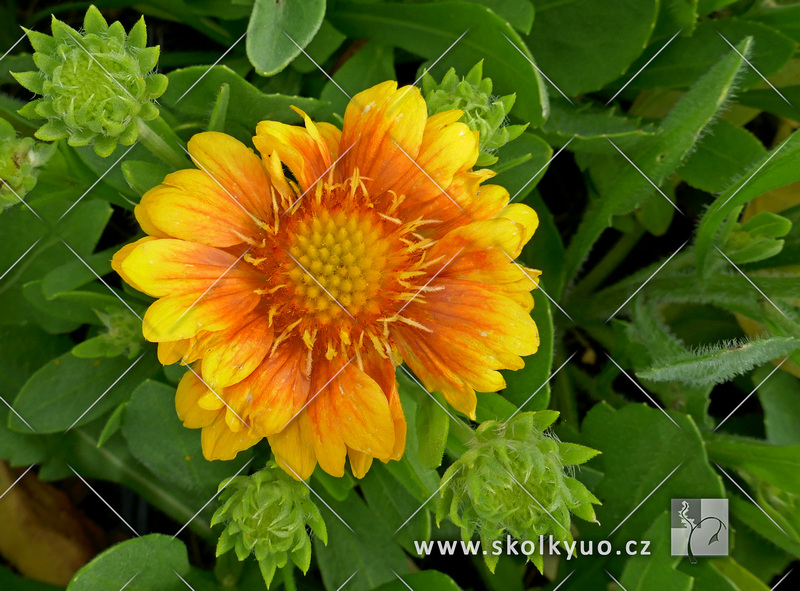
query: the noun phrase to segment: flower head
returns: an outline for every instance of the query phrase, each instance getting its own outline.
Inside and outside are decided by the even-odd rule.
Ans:
[[[327,123],[313,123],[304,113],[305,127],[261,121],[253,141],[261,157],[232,137],[211,131],[194,136],[187,147],[199,169],[174,172],[142,198],[134,213],[148,236],[118,251],[112,265],[130,285],[159,299],[145,313],[143,331],[147,340],[158,342],[161,362],[195,364],[179,385],[175,406],[186,427],[202,428],[203,450],[208,459],[228,459],[266,436],[279,464],[297,478],[308,478],[317,463],[330,475],[343,475],[346,456],[356,477],[364,476],[375,457],[385,462],[403,456],[406,430],[394,370],[404,360],[430,391],[437,390],[457,409],[475,418],[476,391],[498,391],[506,385],[498,369],[524,367],[521,357],[535,353],[540,339],[530,313],[538,271],[526,270],[513,262],[538,225],[535,212],[523,204],[510,204],[507,190],[482,183],[494,173],[472,169],[478,156],[478,135],[458,120],[462,112],[453,110],[429,117],[418,89],[385,82],[355,96],[346,111],[342,131]]]
[[[477,531],[480,535],[483,547],[488,548],[506,532],[521,540],[535,540],[541,535],[551,535],[556,539],[571,541],[570,512],[590,522],[596,521],[592,504],[600,503],[581,483],[566,472],[565,467],[586,462],[599,452],[576,444],[562,443],[547,434],[546,430],[559,415],[555,410],[519,414],[506,423],[487,421],[479,427],[469,449],[443,475],[442,495],[437,510],[437,523],[447,515],[461,528],[464,539],[468,541]],[[499,556],[485,555],[486,562],[493,572]],[[538,553],[531,558],[542,569],[542,556]]]
[[[225,522],[225,528],[219,539],[216,552],[217,557],[233,549],[240,561],[245,560],[252,552],[258,562],[267,587],[271,585],[276,569],[284,567],[289,559],[305,573],[309,568],[311,555],[311,545],[307,526],[327,545],[327,530],[319,510],[309,497],[309,488],[289,477],[271,461],[266,468],[248,476],[237,476],[220,483],[220,505],[212,519],[211,526]]]
[[[17,138],[16,130],[6,119],[0,119],[0,212],[18,203],[37,184],[38,168],[47,162],[52,155],[54,147],[49,145],[38,142],[31,138]]]
[[[119,143],[130,145],[136,141],[138,134],[138,120],[150,120],[158,117],[158,110],[152,102],[166,90],[167,76],[151,73],[159,58],[159,47],[146,47],[146,26],[142,17],[127,34],[119,21],[109,26],[97,8],[90,6],[85,15],[83,35],[54,17],[52,21],[52,36],[29,30],[27,35],[35,51],[33,58],[39,71],[13,74],[21,85],[42,97],[25,105],[19,112],[30,119],[47,119],[46,123],[36,131],[36,138],[49,141],[67,138],[71,146],[92,145],[99,156],[109,156]]]

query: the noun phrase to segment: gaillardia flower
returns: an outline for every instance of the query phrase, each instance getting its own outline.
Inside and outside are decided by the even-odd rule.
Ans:
[[[330,475],[343,476],[346,456],[356,477],[363,477],[375,457],[385,462],[403,455],[406,429],[394,370],[403,360],[430,391],[439,391],[455,409],[475,418],[476,391],[496,391],[505,387],[499,368],[519,369],[538,346],[531,291],[539,272],[522,269],[513,262],[538,225],[535,211],[522,204],[509,204],[508,192],[500,186],[480,184],[494,175],[490,170],[472,170],[478,156],[478,134],[459,121],[461,111],[448,111],[429,117],[419,90],[387,81],[356,95],[347,108],[342,129],[305,118],[305,128],[265,120],[258,125],[253,141],[261,157],[232,137],[211,131],[194,136],[187,147],[198,169],[177,171],[143,196],[134,213],[148,236],[119,250],[112,265],[130,285],[156,298],[144,317],[143,336],[158,343],[160,362],[193,364],[178,386],[176,408],[186,427],[201,428],[204,453],[208,459],[229,459],[267,436],[278,464],[297,478],[308,478],[318,463]]]

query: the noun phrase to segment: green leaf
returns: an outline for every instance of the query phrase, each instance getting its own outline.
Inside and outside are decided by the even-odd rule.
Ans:
[[[353,477],[346,472],[343,477],[335,477],[328,474],[318,466],[312,474],[313,479],[325,488],[330,495],[338,501],[344,501],[356,483]]]
[[[347,586],[348,591],[367,591],[381,584],[396,580],[392,570],[401,575],[408,572],[408,560],[402,549],[393,538],[392,531],[383,520],[376,519],[371,509],[367,507],[358,495],[350,494],[345,502],[338,502],[329,497],[322,491],[317,490],[328,506],[346,523],[348,528],[325,508],[321,509],[327,525],[330,539],[337,542],[324,546],[317,537],[314,541],[314,551],[326,589],[338,589],[349,579]],[[358,575],[350,578],[358,569]]]
[[[755,13],[747,16],[751,19],[774,28],[798,42],[800,42],[800,5],[794,3],[781,6],[764,3],[756,9]]]
[[[333,76],[334,83],[329,81],[324,85],[320,99],[330,104],[333,112],[343,115],[349,100],[347,95],[352,96],[381,82],[396,78],[394,65],[393,48],[382,44],[378,41],[369,41],[340,67]]]
[[[758,196],[771,190],[800,180],[800,169],[797,165],[797,160],[800,155],[800,133],[795,132],[781,144],[757,161],[720,195],[710,206],[699,225],[695,244],[697,269],[701,277],[705,277],[708,266],[708,258],[718,230],[729,215],[737,208]]]
[[[314,37],[305,49],[305,54],[297,56],[292,63],[292,68],[302,73],[306,74],[317,71],[317,65],[314,63],[322,65],[336,52],[346,39],[344,35],[335,28],[325,19]],[[305,55],[308,54],[311,59]]]
[[[788,537],[755,505],[748,499],[736,495],[730,497],[729,501],[731,513],[758,534],[779,548],[792,555],[796,558],[800,558],[800,543]]]
[[[130,187],[137,195],[142,196],[149,190],[162,182],[166,176],[170,172],[169,168],[151,162],[127,160],[120,165],[126,181]]]
[[[448,436],[450,419],[444,408],[446,403],[440,394],[435,393],[430,396],[421,397],[417,408],[416,419],[416,429],[419,442],[419,456],[423,465],[430,468],[438,468],[441,464]]]
[[[220,90],[212,111],[207,130],[210,131],[224,132],[230,97],[230,85],[226,83],[221,85]]]
[[[689,384],[700,385],[727,381],[773,359],[782,357],[799,348],[800,348],[800,339],[781,337],[773,337],[742,343],[729,343],[716,346],[702,348],[695,352],[687,352],[662,359],[656,365],[644,370],[635,372],[640,378],[655,381],[679,381]]]
[[[170,72],[168,89],[160,100],[164,104],[173,109],[180,121],[195,122],[204,129],[209,113],[213,110],[222,84],[230,85],[230,99],[236,108],[230,110],[226,118],[226,132],[249,144],[259,121],[268,120],[297,124],[303,120],[289,107],[295,106],[301,109],[314,119],[325,119],[327,112],[326,104],[316,99],[275,94],[264,94],[234,71],[225,66],[194,66]]]
[[[94,310],[126,309],[122,304],[104,285],[94,284],[90,286],[91,291],[73,291],[55,294],[51,299],[46,299],[42,291],[42,281],[35,281],[24,285],[23,292],[29,303],[37,310],[37,321],[46,331],[54,333],[70,332],[82,324],[103,324]]]
[[[754,387],[759,385],[757,392],[762,407],[764,411],[764,419],[767,441],[777,445],[800,445],[800,431],[798,427],[800,423],[800,381],[795,377],[785,372],[778,371],[766,380],[774,368],[767,365],[754,372],[752,378]]]
[[[396,480],[383,464],[374,464],[364,479],[360,480],[360,488],[369,506],[377,515],[378,519],[389,527],[392,532],[403,526],[394,538],[410,553],[416,554],[414,541],[430,540],[431,533],[431,520],[429,511],[418,511],[413,518],[409,519],[420,506],[420,502]]]
[[[151,534],[119,543],[98,555],[78,571],[68,586],[66,591],[119,591],[123,586],[132,591],[175,591],[186,587],[174,573],[185,577],[189,570],[188,554],[185,546],[180,540],[161,534]]]
[[[532,56],[512,26],[485,7],[465,2],[442,2],[407,5],[392,3],[383,4],[342,1],[328,16],[337,28],[352,38],[365,38],[398,47],[431,60],[439,58],[462,34],[467,33],[436,64],[433,74],[446,72],[451,66],[464,75],[479,61],[484,60],[483,73],[492,78],[494,93],[501,96],[516,93],[517,99],[512,113],[535,127],[542,123],[548,112],[547,96],[536,68],[531,64]],[[525,55],[513,48],[504,36],[513,42]]]
[[[645,540],[651,541],[650,556],[635,556],[628,559],[626,563],[620,579],[621,586],[628,591],[691,591],[693,587],[693,578],[677,570],[676,567],[681,560],[680,556],[672,557],[670,549],[670,516],[668,512],[663,512],[641,536]]]
[[[744,591],[749,589],[753,591],[770,591],[769,587],[761,581],[752,573],[746,569],[732,558],[727,557],[714,559],[712,568],[726,579],[729,583],[733,585],[732,591]]]
[[[126,400],[137,385],[157,370],[154,355],[148,354],[134,365],[129,359],[122,357],[107,359],[79,359],[67,353],[41,367],[25,384],[13,404],[15,410],[39,433],[52,433],[64,431],[77,421],[77,425],[86,424]],[[15,414],[9,420],[9,428],[26,434],[31,431]]]
[[[505,163],[514,161],[530,155],[530,158],[523,163],[508,170],[498,172],[497,176],[491,180],[491,184],[500,185],[507,189],[512,200],[522,202],[536,186],[546,172],[548,163],[554,153],[548,143],[532,133],[523,133],[519,138],[499,148],[495,155],[499,158],[498,166],[502,167]]]
[[[266,0],[255,0],[247,30],[246,46],[248,58],[258,74],[265,76],[271,76],[283,70],[301,51],[310,42],[321,26],[325,14],[326,4],[325,0],[308,0],[301,2]]]
[[[611,541],[637,539],[669,505],[670,498],[719,498],[725,495],[720,478],[708,464],[702,439],[692,419],[679,413],[670,412],[670,416],[678,423],[680,430],[657,409],[640,404],[629,404],[619,410],[614,410],[604,402],[590,409],[582,425],[583,445],[601,450],[602,454],[592,461],[592,466],[604,473],[603,479],[592,492],[604,503],[596,509],[598,519],[602,525],[597,532],[589,532],[597,539],[603,539],[630,514],[624,524],[615,533]],[[631,513],[652,491],[653,493],[636,511]],[[674,474],[664,481],[674,469]]]
[[[715,117],[719,109],[730,96],[741,69],[747,66],[742,55],[749,54],[750,42],[746,41],[738,47],[738,51],[731,51],[705,75],[698,80],[664,120],[661,126],[661,134],[632,154],[626,154],[636,165],[638,169],[626,162],[620,162],[621,169],[610,186],[601,191],[599,198],[592,200],[567,251],[566,262],[567,277],[571,277],[582,263],[595,242],[610,224],[612,216],[627,213],[647,197],[662,199],[662,195],[655,195],[650,182],[659,185],[677,168],[692,149],[700,134]]]
[[[402,576],[402,581],[398,580],[382,585],[373,591],[407,591],[409,587],[416,591],[460,591],[461,588],[448,576],[440,572],[433,570],[427,569],[421,572],[406,574]]]
[[[111,273],[111,258],[120,247],[111,248],[85,257],[81,261],[76,258],[57,267],[45,275],[41,283],[41,290],[45,298],[49,300],[62,293],[72,291],[95,280],[95,273],[101,277]]]
[[[779,71],[794,54],[797,44],[774,29],[758,23],[730,18],[700,22],[691,37],[679,37],[667,46],[652,63],[638,75],[630,85],[634,88],[677,88],[688,87],[700,76],[713,67],[729,53],[731,48],[720,35],[736,47],[746,38],[753,38],[752,52],[747,58],[753,66],[743,69],[737,85],[746,88],[763,81],[755,70],[767,77]],[[629,70],[636,73],[664,44],[657,43],[652,45]]]
[[[683,36],[691,35],[695,27],[698,16],[698,0],[662,0],[658,17],[653,37],[655,39],[674,35],[680,31]]]
[[[782,489],[795,495],[800,495],[800,445],[776,445],[749,438],[727,435],[707,434],[706,439],[706,447],[710,460],[726,467],[730,467],[747,472]]]
[[[199,498],[212,496],[221,481],[235,473],[252,455],[252,451],[240,452],[234,460],[228,462],[208,461],[203,457],[199,431],[185,428],[178,417],[175,408],[175,388],[149,380],[142,383],[134,391],[127,405],[122,425],[122,433],[129,445],[132,454],[155,475],[157,479],[181,490],[196,493]]]
[[[697,144],[696,150],[692,153],[678,172],[682,179],[694,187],[713,194],[722,191],[745,170],[749,169],[753,163],[763,158],[766,151],[762,143],[750,132],[725,120],[721,120],[716,122]]]
[[[25,327],[0,326],[0,396],[10,402],[32,374],[37,369],[50,360],[71,348],[72,340],[65,336],[49,336],[36,326],[30,325]]]
[[[654,29],[659,3],[652,0],[534,0],[536,16],[532,31],[527,42],[542,69],[559,89],[569,96],[600,90],[603,86],[622,75],[643,51]]]
[[[482,5],[490,9],[513,26],[522,33],[529,34],[534,21],[534,7],[530,0],[467,0],[467,1]]]
[[[657,135],[660,129],[650,124],[642,124],[638,118],[631,118],[616,112],[616,108],[597,109],[589,104],[574,106],[562,101],[554,100],[551,104],[551,115],[538,131],[552,145],[564,146],[572,137],[568,150],[575,152],[617,153],[607,140],[611,139],[622,149],[629,149],[641,141]]]
[[[102,447],[108,439],[118,432],[121,427],[123,417],[128,403],[122,403],[114,410],[108,419],[99,437],[97,445],[98,447]]]

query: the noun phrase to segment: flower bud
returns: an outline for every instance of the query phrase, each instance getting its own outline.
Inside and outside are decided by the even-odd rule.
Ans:
[[[481,424],[467,450],[443,475],[444,486],[437,510],[437,524],[447,515],[461,530],[463,539],[468,542],[476,532],[480,535],[483,548],[491,548],[494,541],[501,539],[506,532],[518,539],[534,541],[537,550],[529,558],[542,570],[542,557],[537,544],[540,535],[571,542],[570,512],[590,522],[597,522],[592,504],[600,503],[582,484],[570,475],[566,467],[586,462],[600,452],[579,445],[560,442],[545,431],[558,417],[557,411],[539,411],[519,414],[506,423],[488,421]],[[484,555],[488,567],[493,572],[499,558],[490,552]]]
[[[114,357],[125,355],[130,359],[137,355],[141,350],[144,343],[141,328],[141,321],[127,310],[116,308],[109,308],[105,313],[95,309],[95,313],[103,324],[106,330],[98,335],[81,342],[73,348],[72,352],[76,357],[85,358]]]
[[[54,17],[52,21],[52,36],[28,30],[27,35],[35,51],[33,58],[38,70],[13,74],[20,84],[41,97],[25,105],[19,112],[30,119],[48,119],[34,134],[41,140],[52,141],[67,138],[71,146],[93,145],[96,153],[104,157],[110,155],[119,143],[130,146],[137,140],[139,119],[146,121],[156,118],[159,112],[152,101],[164,93],[168,81],[165,75],[151,73],[159,58],[159,47],[146,47],[146,25],[142,17],[127,34],[119,21],[109,26],[97,8],[90,6],[85,15],[83,35]]]
[[[18,203],[37,184],[38,168],[48,161],[53,152],[53,146],[37,142],[31,138],[17,138],[16,131],[8,121],[0,118],[0,212]]]
[[[306,531],[307,526],[327,545],[327,532],[325,524],[318,509],[309,497],[309,488],[287,475],[273,460],[264,469],[249,476],[238,476],[223,482],[219,487],[224,489],[220,496],[221,505],[212,518],[212,526],[226,521],[226,526],[218,541],[217,557],[234,548],[238,560],[245,560],[252,552],[259,564],[263,578],[269,588],[277,568],[285,567],[289,558],[305,573],[310,566],[311,548],[310,538]]]
[[[515,101],[515,94],[497,98],[492,95],[492,82],[490,78],[482,78],[482,60],[474,66],[465,78],[459,78],[452,67],[438,85],[427,72],[423,78],[423,89],[426,99],[429,116],[445,111],[455,109],[463,111],[461,119],[470,129],[479,131],[479,146],[480,154],[475,166],[490,166],[498,160],[494,153],[499,148],[520,136],[528,125],[505,125],[506,119]]]

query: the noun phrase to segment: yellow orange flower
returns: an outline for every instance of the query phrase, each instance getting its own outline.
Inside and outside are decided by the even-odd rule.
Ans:
[[[187,146],[198,169],[176,171],[144,196],[134,213],[148,236],[121,249],[114,257],[113,267],[131,286],[157,298],[145,314],[143,331],[146,338],[157,343],[160,362],[191,364],[175,395],[177,411],[187,428],[202,428],[203,452],[208,459],[228,459],[266,437],[280,466],[299,478],[307,478],[318,463],[328,474],[343,476],[347,456],[354,474],[362,478],[375,458],[385,462],[403,456],[406,428],[394,368],[404,360],[430,391],[440,391],[453,407],[475,418],[476,391],[496,391],[505,387],[499,369],[524,367],[521,357],[535,352],[540,339],[530,313],[536,271],[524,270],[513,262],[536,228],[537,216],[527,205],[511,204],[503,187],[480,184],[494,175],[490,170],[471,171],[478,156],[478,139],[453,110],[429,117],[418,89],[385,82],[357,95],[346,110],[342,132],[328,123],[313,123],[303,112],[305,127],[266,121],[259,124],[253,141],[261,157],[232,137],[214,131],[195,135]]]

